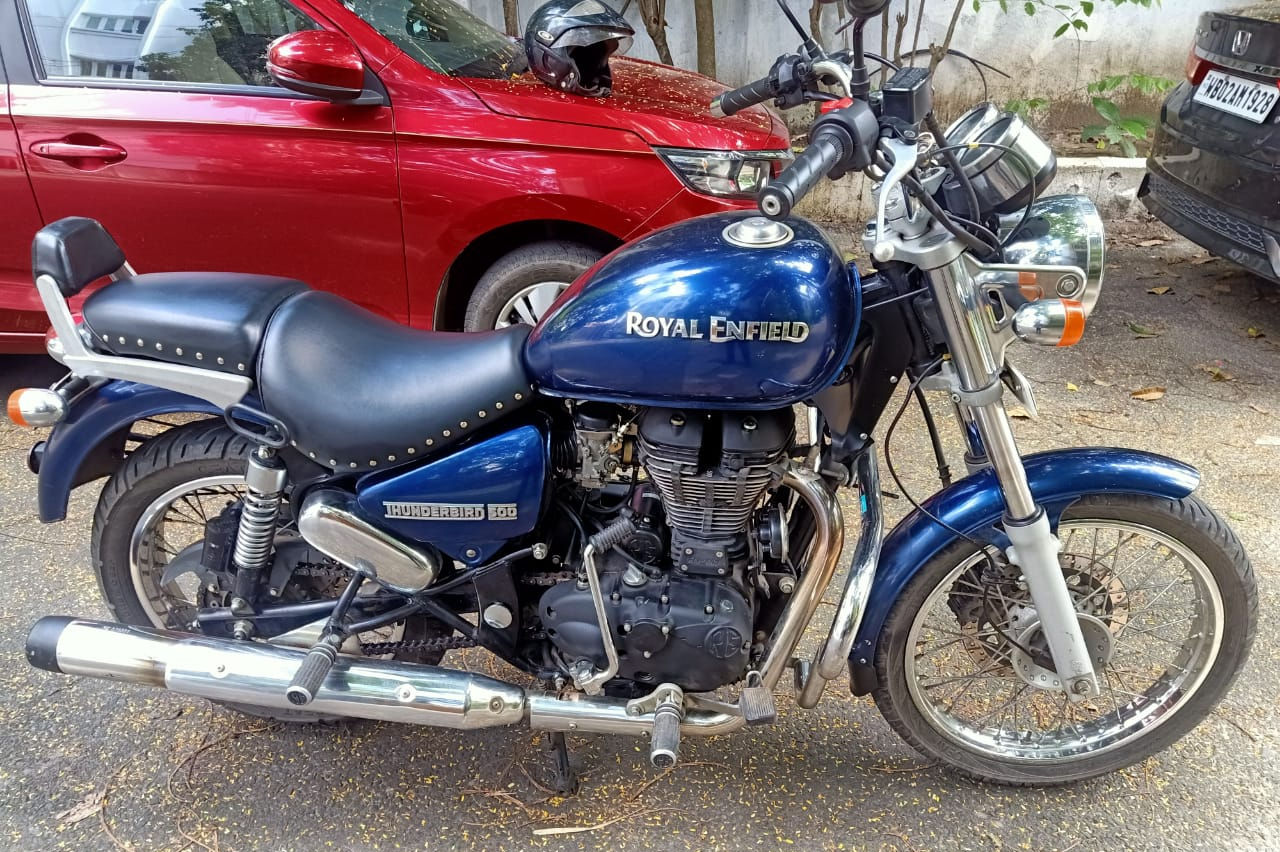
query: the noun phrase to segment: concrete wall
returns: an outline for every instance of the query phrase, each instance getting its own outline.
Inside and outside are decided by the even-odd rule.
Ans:
[[[963,10],[953,47],[1001,68],[1012,76],[1008,81],[988,74],[992,96],[1001,99],[1029,96],[1084,100],[1084,86],[1108,74],[1134,71],[1180,78],[1199,14],[1204,11],[1239,7],[1246,0],[1165,0],[1157,9],[1128,4],[1116,7],[1108,0],[1097,0],[1088,32],[1052,39],[1052,32],[1063,22],[1049,10],[1030,18],[1022,9],[1022,0],[1009,0],[1010,12],[1001,13],[995,0],[983,0],[983,9],[975,14],[970,0],[963,0]],[[779,53],[795,50],[799,41],[772,0],[716,0],[718,77],[733,86],[762,76]],[[676,65],[696,67],[692,0],[668,0],[669,40]],[[938,96],[953,103],[971,103],[984,95],[981,80],[968,63],[952,59],[940,71],[937,81]],[[928,0],[920,38],[921,47],[944,36],[954,6],[952,0]],[[501,0],[460,0],[499,29],[502,25]],[[657,57],[633,6],[628,15],[639,33],[631,55],[652,59]],[[868,25],[868,46],[878,52],[880,41],[879,21]],[[831,33],[838,24],[836,9],[831,5],[824,13],[824,32]],[[790,7],[806,22],[809,0],[789,0]],[[520,0],[522,22],[540,5],[539,0]],[[905,8],[907,0],[891,0],[891,12]],[[913,13],[904,42],[910,44],[915,24]],[[618,9],[623,0],[608,0]]]

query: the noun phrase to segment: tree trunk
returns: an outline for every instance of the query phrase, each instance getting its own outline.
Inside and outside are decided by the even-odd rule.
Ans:
[[[821,21],[823,6],[821,0],[813,0],[809,12],[809,22],[810,34],[817,43],[825,49],[826,45],[822,35]]]
[[[714,0],[694,0],[694,5],[698,72],[714,79],[717,75],[716,62],[717,55],[714,11]]]
[[[674,64],[670,49],[666,37],[665,0],[636,0],[638,6],[647,31],[663,64],[670,65]]]
[[[503,0],[503,6],[506,34],[510,36],[521,36],[521,27],[519,16],[518,0]]]

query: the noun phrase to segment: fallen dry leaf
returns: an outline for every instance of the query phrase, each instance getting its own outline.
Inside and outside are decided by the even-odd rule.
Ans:
[[[1257,412],[1265,415],[1269,415],[1271,414],[1270,410],[1264,407],[1254,403],[1250,403],[1248,407]]]
[[[1154,238],[1141,241],[1136,244],[1139,247],[1151,247],[1165,244],[1167,240],[1160,238]]]
[[[1114,383],[1099,379],[1093,379],[1092,382],[1095,385],[1105,387],[1112,387]]]
[[[1172,287],[1164,285],[1153,287],[1147,290],[1147,293],[1157,295],[1164,295],[1172,292]]]
[[[1166,388],[1157,386],[1152,386],[1132,391],[1130,395],[1132,398],[1143,401],[1153,401],[1161,399],[1166,393]]]
[[[1223,283],[1212,286],[1213,291],[1220,293],[1231,293],[1232,289],[1230,284]]]
[[[1205,256],[1207,257],[1202,257],[1191,260],[1192,265],[1203,265],[1217,260],[1218,258],[1214,256]]]
[[[1219,362],[1212,364],[1200,364],[1196,367],[1210,374],[1214,381],[1234,381],[1236,376],[1225,370]]]
[[[1014,405],[1009,408],[1007,412],[1011,418],[1020,419],[1030,419],[1030,414],[1022,405]]]
[[[1079,387],[1075,384],[1067,381],[1066,385],[1066,389],[1070,392],[1075,392],[1079,391]]]
[[[1256,339],[1265,336],[1265,332],[1258,328],[1250,326],[1246,331],[1247,336],[1251,339]]]
[[[1126,324],[1138,339],[1153,338],[1158,337],[1163,333],[1162,330],[1155,329],[1131,321]]]
[[[95,815],[103,808],[103,797],[99,792],[95,791],[86,796],[82,801],[56,815],[61,824],[69,826],[77,823]]]

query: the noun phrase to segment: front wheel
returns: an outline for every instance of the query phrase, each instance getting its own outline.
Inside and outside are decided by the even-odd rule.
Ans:
[[[979,780],[1021,785],[1067,783],[1114,771],[1163,750],[1198,724],[1224,695],[1246,659],[1254,635],[1258,597],[1253,572],[1242,545],[1227,525],[1196,497],[1173,500],[1127,495],[1090,495],[1071,505],[1060,521],[1061,563],[1086,637],[1094,651],[1100,694],[1074,704],[1060,691],[1044,687],[1055,678],[1026,585],[1016,568],[984,555],[970,542],[960,540],[938,554],[909,582],[884,625],[878,647],[876,704],[894,729],[920,752]]]

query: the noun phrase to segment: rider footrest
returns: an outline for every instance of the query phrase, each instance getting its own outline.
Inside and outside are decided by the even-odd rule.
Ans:
[[[741,692],[738,703],[739,709],[747,725],[759,725],[770,724],[776,721],[777,715],[776,705],[772,691],[762,684],[758,674],[753,672],[749,675],[747,684]]]
[[[286,691],[286,697],[289,702],[298,706],[309,704],[314,698],[336,660],[337,650],[333,645],[323,641],[313,646],[306,655]]]

